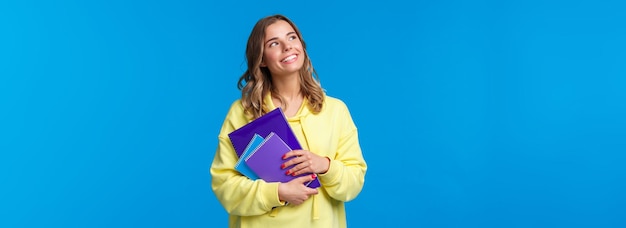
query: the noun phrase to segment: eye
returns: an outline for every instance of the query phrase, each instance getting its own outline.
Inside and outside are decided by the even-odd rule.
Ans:
[[[278,45],[278,42],[273,42],[269,44],[269,47],[273,47]]]
[[[294,36],[289,37],[290,42],[292,40],[296,40],[297,38],[298,37],[294,35]]]

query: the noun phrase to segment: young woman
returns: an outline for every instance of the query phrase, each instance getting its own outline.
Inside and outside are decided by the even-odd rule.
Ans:
[[[323,228],[347,226],[344,203],[355,198],[362,189],[367,166],[362,154],[358,139],[357,129],[345,104],[339,99],[326,96],[318,81],[317,76],[306,51],[306,47],[300,32],[293,22],[283,15],[273,15],[259,20],[254,27],[247,42],[246,54],[248,69],[238,80],[238,87],[242,92],[242,97],[231,105],[218,137],[219,143],[210,171],[212,176],[212,188],[218,199],[229,214],[229,227],[318,227]],[[229,133],[277,107],[281,107],[303,149],[291,151],[284,155],[285,162],[280,168],[294,166],[284,172],[289,175],[310,174],[285,183],[269,183],[262,180],[251,180],[234,169],[238,157],[228,137]],[[321,187],[314,189],[302,184],[319,177]]]

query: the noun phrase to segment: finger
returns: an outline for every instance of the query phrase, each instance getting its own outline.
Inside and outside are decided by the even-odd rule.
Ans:
[[[295,160],[294,163],[290,163],[291,166],[291,164],[295,164],[297,165],[291,168],[291,173],[297,173],[294,175],[298,175],[304,173],[315,173],[313,167],[314,163],[313,161],[316,156],[315,154],[308,152],[305,151],[300,157],[291,160]]]
[[[310,174],[312,175],[308,175],[296,178],[293,180],[291,181],[297,181],[295,182],[299,183],[303,184],[312,180],[315,179],[316,175],[314,174]]]
[[[302,162],[290,169],[290,172],[292,176],[296,176],[305,173],[314,173],[312,167],[313,163],[312,160],[306,160]]]
[[[301,150],[293,150],[288,152],[283,155],[282,159],[287,159],[291,157],[300,156],[301,156],[303,151]]]
[[[313,195],[314,195],[318,194],[318,190],[316,189],[306,187],[308,188],[308,189],[306,193],[308,196]]]
[[[297,199],[299,200],[297,200],[290,202],[294,205],[299,205],[305,201],[303,200]]]
[[[300,168],[294,169],[292,169],[296,167],[292,167],[291,166],[299,164],[303,162],[304,161],[308,160],[309,156],[304,155],[304,156],[293,157],[293,158],[289,160],[282,164],[281,165],[281,169],[289,168],[290,166],[292,170],[289,172],[292,173],[297,170],[307,166],[301,166]]]
[[[289,167],[296,164],[300,163],[302,159],[299,158],[301,157],[291,157],[291,159],[287,158],[290,160],[285,161],[281,166],[282,169]]]
[[[309,198],[309,195],[305,194],[306,195],[300,195],[294,199],[295,202],[293,203],[299,204],[303,203],[305,201]]]
[[[293,156],[294,156],[293,153],[293,151],[290,151],[286,153],[282,156],[283,161],[284,160]]]

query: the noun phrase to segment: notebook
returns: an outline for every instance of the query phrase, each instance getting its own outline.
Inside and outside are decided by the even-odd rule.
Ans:
[[[290,159],[283,160],[282,156],[286,153],[292,150],[278,135],[271,132],[255,150],[251,152],[249,156],[244,158],[245,161],[251,170],[252,170],[262,179],[268,182],[288,182],[301,176],[311,175],[309,174],[302,174],[298,176],[293,176],[285,174],[285,173],[290,167],[281,170],[281,165]],[[313,188],[311,185],[314,180],[311,181],[304,184]]]
[[[271,132],[273,132],[278,135],[293,149],[302,149],[295,135],[292,131],[283,113],[281,108],[277,108],[239,128],[228,134],[232,144],[235,149],[237,156],[241,157],[241,156],[251,139],[257,134],[264,138]]]
[[[255,134],[244,151],[244,152],[238,161],[235,165],[235,169],[241,173],[242,174],[253,180],[259,179],[259,178],[254,171],[250,169],[246,162],[244,162],[244,158],[249,156],[248,155],[253,151],[262,143],[264,139],[260,135],[256,134]]]
[[[297,150],[302,148],[291,128],[288,123],[286,118],[281,108],[279,107],[271,111],[228,134],[235,151],[240,158],[247,146],[253,138],[255,134],[265,138],[272,132],[279,136],[292,150]],[[308,187],[315,188],[322,186],[317,178]]]

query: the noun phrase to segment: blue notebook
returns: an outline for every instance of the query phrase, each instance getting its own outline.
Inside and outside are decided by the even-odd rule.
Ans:
[[[253,180],[259,179],[259,178],[254,171],[250,169],[246,162],[244,162],[245,158],[252,152],[262,143],[264,139],[260,135],[256,134],[254,136],[246,148],[238,161],[235,165],[235,169],[244,175]]]

